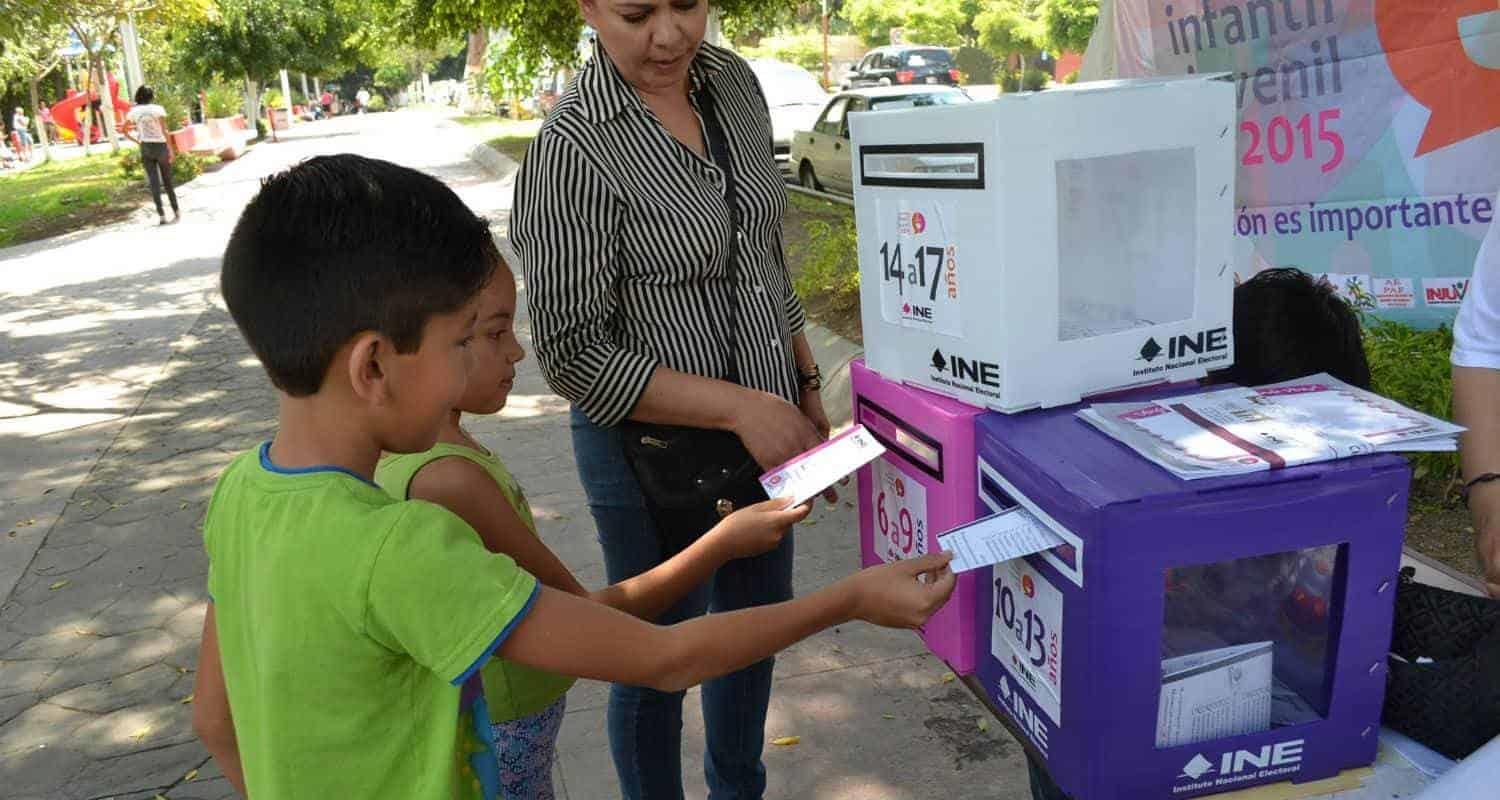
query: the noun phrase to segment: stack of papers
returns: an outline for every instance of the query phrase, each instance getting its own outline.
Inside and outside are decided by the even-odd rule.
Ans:
[[[1325,373],[1257,388],[1236,387],[1150,402],[1096,404],[1077,413],[1080,418],[1177,476],[1189,480],[1254,472],[1381,452],[1450,452],[1457,449],[1457,437],[1464,429],[1340,381]]]

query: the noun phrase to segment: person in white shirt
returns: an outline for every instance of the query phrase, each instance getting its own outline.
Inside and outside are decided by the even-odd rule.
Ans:
[[[12,127],[19,145],[19,156],[24,160],[29,162],[32,158],[33,141],[29,129],[29,119],[25,114],[21,106],[16,106],[12,118]]]
[[[1465,499],[1473,517],[1477,551],[1490,596],[1500,599],[1500,219],[1493,219],[1479,250],[1472,276],[1454,327],[1454,346],[1452,350],[1454,415],[1457,422],[1469,429],[1461,438],[1461,460]]]
[[[370,93],[365,89],[361,88],[356,95],[356,99],[358,106],[358,111],[362,114],[366,112],[370,99]]]
[[[172,178],[172,166],[173,154],[167,133],[168,127],[165,108],[154,103],[154,91],[148,86],[140,86],[135,95],[136,105],[128,112],[125,136],[139,144],[142,162],[161,225],[168,224],[161,201],[161,191],[164,184],[173,213],[172,223],[181,218]]]

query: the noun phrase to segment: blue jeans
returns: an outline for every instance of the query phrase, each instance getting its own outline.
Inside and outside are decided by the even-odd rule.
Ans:
[[[645,572],[662,562],[661,547],[636,478],[625,460],[620,431],[598,427],[576,410],[572,414],[572,435],[576,464],[597,527],[609,582],[615,583]],[[774,660],[769,658],[743,670],[702,684],[702,704],[706,730],[705,775],[711,800],[759,800],[767,785],[762,755]],[[681,754],[682,705],[685,692],[664,693],[647,688],[615,684],[611,689],[607,718],[612,754],[625,800],[680,800],[683,796]],[[671,624],[702,615],[787,600],[792,596],[793,537],[787,536],[776,550],[758,557],[733,561],[720,568],[709,583],[697,589],[657,619],[658,624]]]

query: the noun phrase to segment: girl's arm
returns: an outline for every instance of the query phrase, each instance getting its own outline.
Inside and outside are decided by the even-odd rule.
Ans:
[[[520,519],[495,481],[479,465],[458,456],[436,460],[418,472],[409,487],[408,497],[438,503],[465,520],[479,535],[489,551],[509,555],[519,567],[535,576],[543,585],[595,601],[643,619],[653,619],[703,583],[726,561],[765,553],[779,544],[789,527],[808,515],[809,505],[783,510],[779,501],[763,503],[732,514],[672,559],[642,574],[592,593],[585,589],[554,553]]]
[[[489,551],[509,555],[520,568],[536,577],[540,583],[566,593],[586,597],[588,593],[571,572],[520,518],[496,482],[481,466],[457,456],[438,459],[419,470],[408,487],[408,498],[433,502],[458,515],[476,531]]]

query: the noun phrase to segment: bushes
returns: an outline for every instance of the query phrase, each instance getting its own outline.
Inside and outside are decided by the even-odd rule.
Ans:
[[[1375,391],[1421,412],[1445,419],[1451,418],[1452,389],[1449,356],[1453,342],[1452,331],[1446,327],[1430,330],[1418,330],[1402,324],[1367,317],[1365,321],[1364,344]],[[1458,456],[1454,453],[1426,453],[1409,455],[1413,465],[1413,500],[1418,503],[1439,504],[1451,501],[1456,494],[1454,484],[1459,474]]]
[[[794,288],[803,297],[826,296],[830,309],[845,310],[857,307],[859,302],[860,278],[857,261],[856,230],[853,215],[849,214],[839,224],[821,220],[812,220],[807,223],[810,244],[794,281]]]
[[[243,96],[239,89],[224,83],[216,82],[204,89],[204,102],[207,118],[222,118],[231,117],[240,113],[243,103]]]
[[[996,58],[989,52],[980,48],[969,46],[962,46],[956,49],[954,57],[955,67],[966,76],[966,83],[983,84],[990,84],[995,82],[998,64]]]
[[[1051,79],[1051,74],[1042,69],[1036,68],[1028,68],[1024,73],[1022,79],[1022,87],[1027,91],[1040,91],[1046,88]]]
[[[368,111],[375,112],[379,112],[387,110],[387,101],[381,94],[372,94],[366,107]]]
[[[189,152],[179,152],[174,155],[172,163],[172,178],[174,185],[182,185],[192,180],[201,174],[208,162],[205,157]],[[139,149],[130,149],[121,154],[119,164],[123,179],[128,181],[143,177],[143,165]]]

